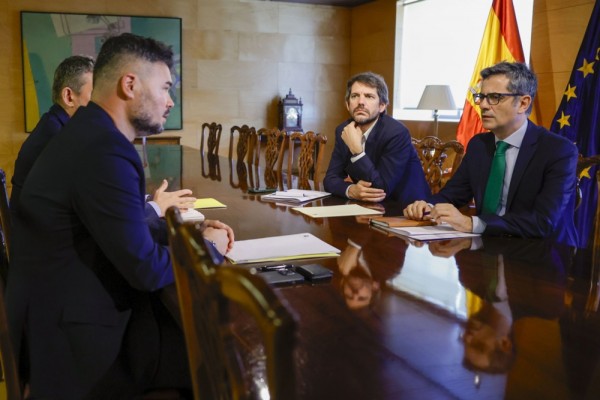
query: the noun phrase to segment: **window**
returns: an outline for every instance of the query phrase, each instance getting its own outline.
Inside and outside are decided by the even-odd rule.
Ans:
[[[456,105],[460,110],[453,111],[439,110],[439,120],[459,120],[487,21],[493,0],[399,0],[397,18],[397,51],[395,72],[394,103],[393,116],[398,119],[409,120],[423,120],[432,119],[432,110],[415,110],[426,84],[439,84],[450,85]],[[533,0],[513,0],[525,58],[529,60],[533,4]]]

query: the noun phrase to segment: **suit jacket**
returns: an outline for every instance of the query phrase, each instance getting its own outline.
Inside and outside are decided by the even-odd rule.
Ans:
[[[570,245],[577,245],[577,235],[573,220],[575,203],[576,167],[578,154],[577,147],[566,139],[528,121],[528,126],[516,162],[509,189],[505,214],[501,216],[481,213],[485,189],[495,149],[494,133],[489,132],[476,135],[469,142],[466,155],[456,172],[441,191],[430,198],[432,204],[447,202],[459,207],[466,205],[474,197],[476,208],[476,213],[487,225],[484,233],[495,235],[503,234],[531,238],[549,238]]]
[[[352,156],[350,151],[341,138],[343,128],[352,120],[347,120],[336,128],[335,145],[332,156],[324,181],[324,190],[341,197],[346,197],[346,188],[352,184],[344,181],[347,176],[351,177],[353,184],[360,180],[372,182],[372,187],[383,189],[387,194],[386,198],[401,202],[403,207],[417,200],[427,198],[431,193],[428,185],[425,179],[422,167],[411,141],[410,133],[404,125],[391,117],[383,114],[379,118],[368,137],[365,146],[365,155],[353,164],[350,160]]]
[[[21,211],[15,220],[13,245],[6,297],[12,337],[18,349],[23,333],[29,349],[31,396],[43,398],[78,399],[84,397],[106,372],[118,355],[124,342],[136,344],[146,352],[141,356],[127,348],[126,357],[131,358],[133,379],[148,377],[157,367],[159,342],[157,322],[149,311],[149,293],[173,283],[174,279],[168,249],[155,242],[145,219],[145,179],[141,161],[134,147],[116,127],[108,114],[96,104],[91,103],[86,107],[81,107],[61,132],[50,142],[33,167],[21,193]]]
[[[13,175],[11,180],[12,188],[10,203],[11,212],[14,213],[18,211],[20,193],[28,174],[39,155],[49,142],[63,127],[69,119],[69,115],[61,106],[54,104],[42,117],[32,132],[24,142],[19,152],[15,163]]]

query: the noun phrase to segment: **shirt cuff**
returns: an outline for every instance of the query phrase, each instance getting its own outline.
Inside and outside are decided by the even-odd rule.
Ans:
[[[350,158],[351,162],[354,163],[360,159],[365,156],[365,152],[363,151],[357,155]]]
[[[152,201],[148,201],[147,204],[149,204],[153,209],[159,217],[163,217],[162,216],[160,208],[156,202]]]
[[[487,225],[483,220],[476,216],[472,216],[472,223],[473,227],[472,229],[472,233],[475,233],[480,234],[484,232]]]

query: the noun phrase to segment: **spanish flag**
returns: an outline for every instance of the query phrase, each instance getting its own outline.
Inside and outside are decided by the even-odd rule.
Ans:
[[[474,104],[472,88],[478,88],[480,81],[480,71],[501,61],[516,62],[524,62],[524,56],[512,0],[494,0],[489,14],[476,63],[467,93],[463,112],[457,128],[457,140],[466,146],[468,142],[474,135],[483,131],[479,108]]]

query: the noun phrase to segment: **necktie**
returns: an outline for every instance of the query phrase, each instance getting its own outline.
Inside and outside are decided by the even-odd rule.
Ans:
[[[496,150],[494,156],[484,196],[482,211],[483,214],[496,213],[500,204],[506,165],[505,153],[510,144],[502,141],[497,141]]]

